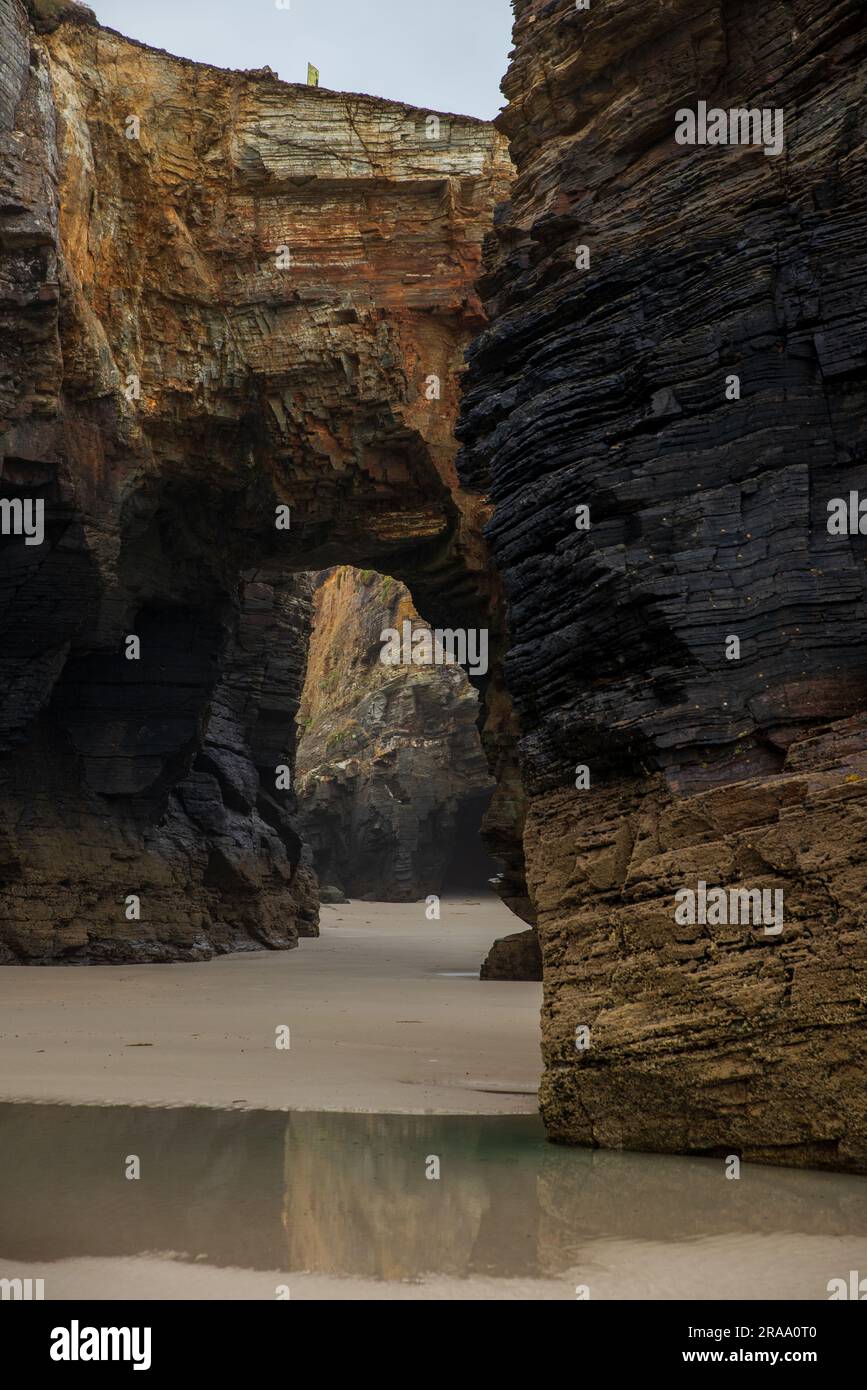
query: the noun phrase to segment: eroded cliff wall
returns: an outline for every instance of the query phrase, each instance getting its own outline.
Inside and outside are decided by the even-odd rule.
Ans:
[[[60,3],[0,1],[0,328],[0,496],[8,523],[0,540],[0,960],[190,959],[241,946],[290,946],[316,927],[316,888],[298,836],[293,796],[277,769],[291,765],[309,619],[308,593],[292,576],[340,562],[379,566],[407,581],[429,621],[483,626],[498,602],[481,534],[487,504],[457,488],[453,432],[464,347],[485,321],[475,289],[484,233],[511,177],[504,139],[485,123],[444,115],[433,140],[427,112],[376,99],[280,83],[270,71],[231,73],[177,59],[100,28],[86,10]],[[504,722],[504,696],[491,704],[491,746]],[[25,534],[23,523],[44,503],[44,535]]]
[[[511,640],[506,677],[521,720],[523,779],[531,800],[525,845],[545,957],[543,1114],[554,1139],[619,1147],[734,1153],[772,1161],[867,1168],[867,914],[867,568],[867,536],[828,534],[828,500],[866,490],[867,30],[859,0],[642,4],[642,0],[516,0],[515,48],[500,127],[509,137],[519,177],[488,245],[483,295],[493,322],[474,346],[461,426],[460,477],[495,504],[488,538],[506,589]],[[784,150],[676,143],[676,112],[708,106],[785,112]],[[713,887],[782,890],[785,922],[779,934],[754,921],[677,923],[675,893]]]

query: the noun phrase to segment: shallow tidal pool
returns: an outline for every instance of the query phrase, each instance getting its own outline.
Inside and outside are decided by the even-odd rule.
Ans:
[[[727,1179],[725,1161],[566,1149],[549,1144],[535,1116],[438,1116],[0,1104],[0,1278],[42,1279],[45,1299],[711,1299],[828,1299],[828,1282],[867,1268],[867,1179],[743,1164],[739,1181]]]

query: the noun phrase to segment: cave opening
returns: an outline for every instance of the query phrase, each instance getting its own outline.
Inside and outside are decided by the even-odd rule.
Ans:
[[[398,905],[440,900],[485,899],[479,918],[502,905],[527,922],[513,736],[502,674],[498,610],[456,538],[460,526],[447,489],[431,480],[422,537],[394,535],[396,528],[419,529],[418,513],[388,515],[366,494],[376,519],[336,505],[330,529],[294,510],[291,530],[274,526],[283,504],[264,488],[219,487],[186,469],[130,492],[123,507],[120,543],[107,564],[86,542],[81,548],[100,584],[66,629],[18,628],[46,645],[45,678],[7,738],[7,804],[27,807],[26,816],[0,816],[0,961],[88,963],[191,961],[248,949],[286,950],[319,933],[320,905],[338,898]],[[458,648],[458,659],[389,666],[383,662],[383,632],[408,625],[422,634],[485,638]],[[488,937],[489,946],[510,931],[501,911]],[[30,584],[38,601],[51,569],[45,564]],[[62,585],[54,583],[51,616],[63,616]],[[378,524],[388,533],[377,547],[366,534]],[[473,675],[473,659],[483,653],[491,668]],[[50,557],[71,534],[68,521]]]
[[[337,567],[311,575],[311,628],[306,677],[297,719],[296,787],[302,836],[309,845],[324,901],[355,900],[416,903],[435,897],[490,894],[504,866],[484,844],[482,828],[495,788],[480,736],[481,702],[463,667],[447,658],[387,664],[387,636],[409,624],[418,636],[430,632],[404,583],[377,570]]]

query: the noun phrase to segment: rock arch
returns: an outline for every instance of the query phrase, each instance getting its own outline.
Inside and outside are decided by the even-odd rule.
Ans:
[[[433,140],[426,112],[382,100],[281,83],[268,71],[235,74],[170,57],[97,26],[86,10],[73,9],[34,37],[19,0],[2,0],[2,47],[10,60],[2,136],[9,191],[0,219],[10,349],[2,406],[0,494],[44,503],[47,533],[41,547],[2,538],[3,749],[0,778],[0,953],[5,961],[194,959],[242,945],[288,946],[316,928],[317,898],[287,794],[275,788],[275,767],[291,761],[309,615],[303,572],[341,563],[382,568],[404,580],[432,624],[499,627],[499,601],[481,537],[487,504],[457,486],[453,432],[464,351],[485,320],[475,289],[485,233],[511,176],[505,141],[487,123],[442,114]],[[127,896],[141,899],[141,919],[127,919]],[[140,658],[127,659],[128,637],[139,638]]]

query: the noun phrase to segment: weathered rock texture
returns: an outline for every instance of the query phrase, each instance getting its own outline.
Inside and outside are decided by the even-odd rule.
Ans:
[[[509,137],[519,177],[489,245],[482,292],[494,322],[474,346],[461,426],[460,476],[495,503],[488,539],[505,584],[512,641],[506,675],[521,720],[524,781],[531,800],[525,844],[545,959],[543,1113],[553,1138],[577,1143],[741,1155],[775,1162],[867,1169],[867,605],[867,537],[828,535],[826,502],[867,484],[867,254],[863,234],[867,200],[867,31],[859,0],[796,0],[780,3],[608,0],[578,12],[571,0],[516,0],[516,45],[500,127]],[[785,154],[772,159],[756,148],[679,146],[674,139],[676,110],[698,104],[784,109]],[[676,926],[674,893],[699,884],[784,890],[785,930],[776,937],[755,926]],[[741,377],[742,399],[725,400],[728,375]],[[576,1026],[591,1027],[590,1050],[576,1050]],[[576,791],[575,767],[587,764],[592,786]],[[579,505],[590,506],[591,531],[575,529]],[[729,636],[740,637],[740,661],[725,659]],[[576,269],[577,246],[590,247],[590,269]]]
[[[381,662],[381,632],[410,620],[414,629],[424,626],[404,585],[373,572],[339,568],[318,577],[306,680],[298,721],[297,787],[303,839],[310,846],[320,882],[340,887],[352,898],[369,897],[382,901],[416,901],[455,887],[483,888],[497,865],[484,854],[478,828],[494,787],[478,735],[478,698],[460,666],[389,667]]]
[[[291,792],[278,790],[276,768],[291,765],[309,616],[306,588],[292,576],[340,562],[375,565],[410,582],[416,603],[434,624],[483,625],[498,598],[480,533],[487,505],[457,489],[452,432],[464,346],[485,322],[475,290],[483,236],[511,175],[503,138],[483,122],[444,116],[438,141],[427,139],[426,112],[375,99],[282,84],[270,72],[230,73],[172,58],[100,28],[82,8],[33,0],[34,29],[20,0],[0,0],[0,459],[0,499],[45,501],[46,540],[30,547],[19,534],[0,538],[0,959],[21,961],[191,958],[241,946],[290,946],[316,928],[315,881],[302,851]],[[508,704],[494,679],[488,740],[494,759],[505,756]],[[514,833],[520,798],[505,791],[498,805],[502,834]],[[291,508],[291,530],[276,528],[278,507]],[[127,636],[140,638],[140,659],[127,660]],[[428,399],[427,379],[440,377],[441,399]]]

